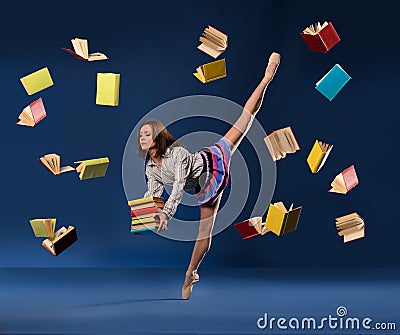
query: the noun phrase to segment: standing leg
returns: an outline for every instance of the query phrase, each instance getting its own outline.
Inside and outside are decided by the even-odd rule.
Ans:
[[[236,150],[241,141],[244,137],[250,128],[254,119],[262,104],[263,98],[267,87],[270,82],[273,78],[276,72],[280,62],[280,54],[273,52],[270,57],[265,73],[264,77],[249,98],[244,107],[242,114],[231,128],[224,136],[229,142],[232,154]]]
[[[197,271],[206,253],[210,250],[212,237],[212,232],[216,216],[222,196],[222,192],[218,198],[217,202],[214,206],[206,207],[202,207],[200,210],[200,218],[199,231],[193,250],[189,266],[186,272],[185,281],[182,288],[182,299],[189,299],[194,284],[199,281],[199,277]]]

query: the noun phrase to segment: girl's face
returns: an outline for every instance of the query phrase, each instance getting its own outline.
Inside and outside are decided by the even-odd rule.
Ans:
[[[140,144],[142,150],[149,150],[155,147],[156,144],[154,140],[153,139],[152,129],[150,125],[144,125],[140,130],[139,134],[139,138]]]

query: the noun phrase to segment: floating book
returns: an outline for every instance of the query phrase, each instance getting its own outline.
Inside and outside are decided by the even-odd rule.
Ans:
[[[71,40],[74,50],[73,52],[71,49],[65,48],[60,48],[63,50],[73,55],[77,58],[82,60],[91,61],[103,60],[107,60],[108,58],[107,56],[99,52],[97,52],[89,54],[88,49],[88,43],[86,39],[75,38]]]
[[[47,154],[42,157],[39,158],[40,162],[49,170],[55,175],[59,175],[61,173],[75,170],[73,167],[69,166],[60,167],[60,156],[57,154],[53,153],[51,154]]]
[[[354,165],[352,165],[346,169],[339,174],[335,177],[331,184],[331,188],[328,192],[345,194],[358,185],[359,181],[356,173]]]
[[[206,83],[219,79],[226,77],[226,66],[225,59],[221,59],[210,63],[204,64],[200,66],[195,70],[198,72],[193,73],[194,76],[199,79],[202,83]]]
[[[270,230],[265,227],[265,222],[262,221],[262,217],[254,217],[236,224],[234,226],[238,231],[244,240],[247,239],[260,235],[262,236],[269,232]]]
[[[343,241],[344,243],[352,241],[356,239],[363,238],[365,235],[365,225],[364,221],[362,217],[358,215],[359,214],[355,212],[350,214],[336,218],[336,227],[338,231],[338,235],[343,237]]]
[[[114,73],[97,73],[97,79],[96,100],[96,104],[101,105],[118,106],[119,102],[120,74]]]
[[[294,153],[300,149],[296,139],[292,131],[291,127],[288,127],[276,130],[269,135],[264,138],[265,143],[272,157],[273,161],[275,161],[286,157],[286,154],[290,153]]]
[[[19,121],[15,124],[33,127],[42,120],[46,117],[46,111],[41,97],[33,102],[23,109],[19,116]]]
[[[79,164],[76,170],[79,174],[80,181],[81,180],[94,178],[106,176],[105,175],[109,164],[109,160],[108,157],[103,157],[105,158],[101,158],[79,161],[74,162],[75,164]]]
[[[287,210],[282,202],[277,202],[279,203],[270,204],[269,207],[265,223],[265,227],[277,235],[280,236],[296,229],[299,218],[301,212],[302,206],[293,209],[293,204],[291,204],[290,208]]]
[[[54,84],[52,80],[51,76],[47,67],[45,67],[20,79],[20,80],[24,87],[29,96],[30,95],[34,94],[51,86]]]
[[[333,147],[333,145],[324,143],[320,141],[316,140],[307,159],[307,162],[310,168],[312,173],[316,173],[319,172],[323,165],[325,164],[326,160],[330,153]]]
[[[329,100],[332,101],[333,99],[338,93],[347,83],[351,78],[338,63],[332,69],[317,82],[315,88]]]
[[[42,246],[52,254],[55,256],[57,256],[70,246],[78,240],[77,235],[75,227],[69,225],[68,229],[63,227],[56,231],[53,238],[48,238],[42,242]]]
[[[54,233],[56,222],[56,218],[48,218],[44,219],[34,219],[30,220],[30,224],[34,233],[36,237],[46,237],[46,238],[50,237],[50,238],[54,237]]]
[[[199,39],[200,42],[202,42],[197,48],[202,51],[214,58],[216,58],[220,55],[227,49],[228,43],[228,36],[220,31],[209,25],[204,31],[202,35]]]
[[[311,25],[305,29],[300,34],[308,46],[310,50],[325,53],[329,51],[335,45],[341,40],[331,22],[324,22],[321,26],[320,21],[316,23]]]

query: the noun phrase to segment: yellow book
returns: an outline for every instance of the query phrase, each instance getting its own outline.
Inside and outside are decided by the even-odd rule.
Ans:
[[[210,63],[204,64],[200,66],[195,70],[198,71],[192,74],[203,83],[207,83],[212,81],[215,80],[226,77],[226,66],[225,59],[221,59]]]
[[[96,104],[101,105],[118,106],[119,102],[120,74],[114,73],[97,73],[97,81],[96,100]]]
[[[280,236],[296,229],[302,207],[301,205],[293,210],[293,203],[290,207],[288,211],[282,202],[277,202],[279,203],[270,204],[266,218],[265,227],[277,235]]]
[[[28,95],[31,95],[36,93],[53,85],[54,84],[50,75],[49,71],[47,67],[41,69],[22,78],[20,78],[21,83],[22,83]]]
[[[307,162],[310,168],[312,173],[317,173],[322,167],[325,164],[326,160],[330,153],[333,147],[333,145],[327,144],[320,141],[316,140],[313,146],[307,159]]]
[[[80,180],[87,179],[106,176],[105,175],[109,164],[109,160],[108,157],[104,157],[106,158],[100,158],[74,162],[75,164],[79,164],[76,170],[79,174],[79,176]]]
[[[30,220],[30,224],[34,233],[36,237],[44,237],[48,238],[48,237],[52,238],[54,236],[54,232],[56,223],[56,219],[54,218],[49,218],[47,219],[34,219]]]
[[[164,201],[162,197],[161,197],[149,196],[151,197],[142,198],[131,200],[128,201],[128,206],[135,207],[139,205],[145,204],[148,203],[156,203],[157,205],[160,204],[164,204]]]

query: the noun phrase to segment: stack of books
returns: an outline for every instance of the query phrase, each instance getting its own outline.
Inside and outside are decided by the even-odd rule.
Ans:
[[[131,233],[140,233],[140,234],[151,231],[156,229],[158,225],[155,215],[157,213],[164,208],[164,200],[160,197],[145,197],[147,198],[142,198],[128,201],[131,211]]]

